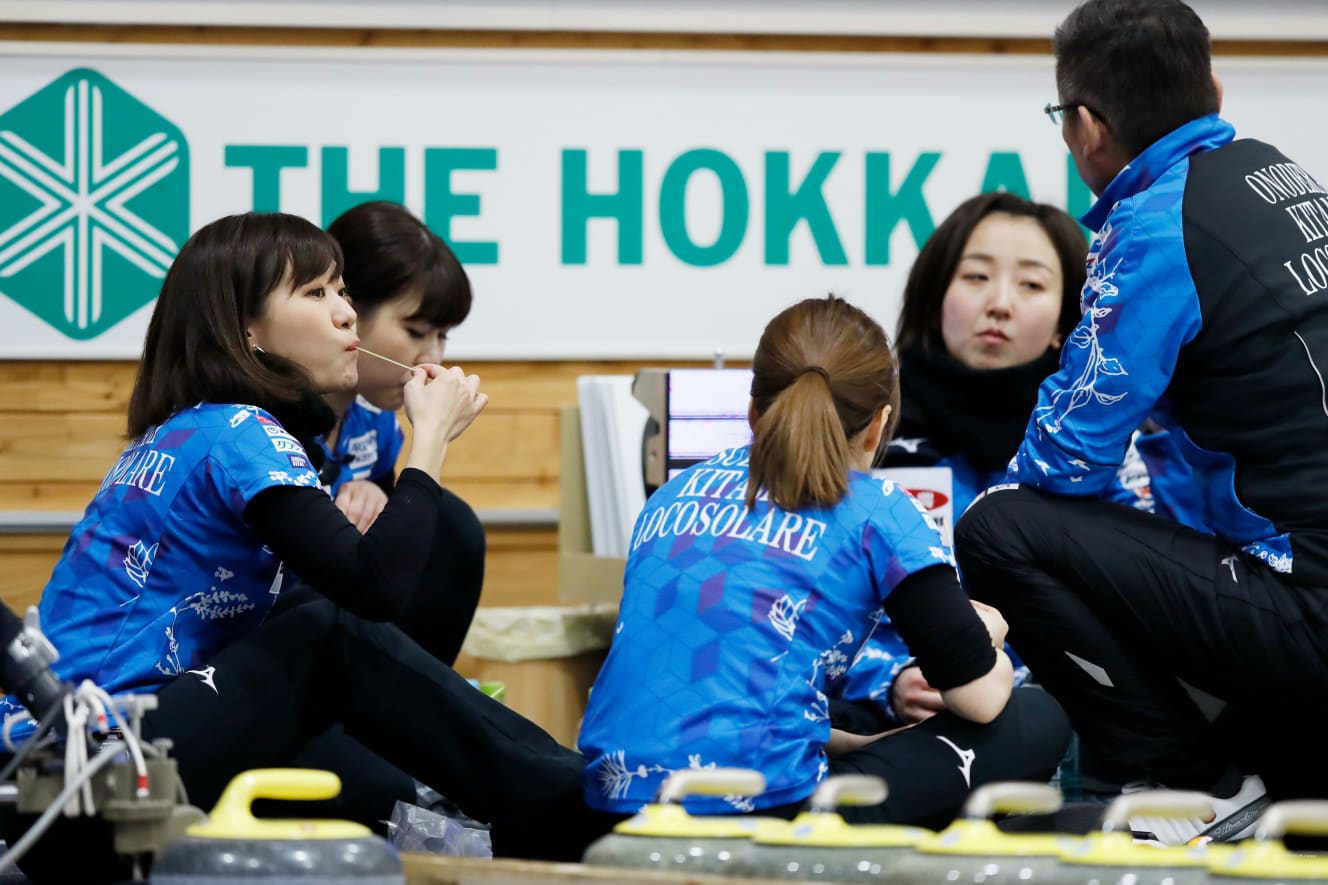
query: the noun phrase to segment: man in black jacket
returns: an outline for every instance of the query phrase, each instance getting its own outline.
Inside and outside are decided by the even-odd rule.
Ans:
[[[1300,791],[1322,789],[1318,749],[1295,723],[1306,701],[1328,693],[1328,413],[1328,196],[1311,174],[1266,143],[1234,139],[1234,129],[1218,116],[1221,88],[1211,73],[1208,31],[1181,0],[1087,0],[1055,32],[1058,101],[1045,110],[1060,127],[1082,177],[1100,198],[1082,220],[1095,232],[1083,296],[1085,315],[1064,345],[1060,371],[1044,382],[1023,443],[1012,462],[1008,485],[978,501],[956,528],[956,552],[970,593],[999,607],[1009,621],[1011,643],[1069,714],[1084,742],[1166,786],[1211,792],[1218,813],[1211,820],[1131,822],[1164,843],[1234,838],[1247,832],[1267,801],[1262,773]],[[1150,419],[1172,434],[1201,487],[1201,506],[1188,527],[1095,499],[1115,475],[1133,430]],[[1245,764],[1196,706],[1181,681],[1220,697],[1238,721],[1257,714],[1259,729],[1278,743]]]

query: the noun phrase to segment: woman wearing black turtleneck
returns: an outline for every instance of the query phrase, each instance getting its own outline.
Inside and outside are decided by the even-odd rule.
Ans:
[[[1086,239],[1076,221],[1059,209],[1006,193],[992,193],[968,199],[944,220],[920,251],[908,278],[896,337],[901,377],[901,424],[877,466],[944,466],[953,473],[953,511],[956,517],[989,485],[1004,481],[1006,465],[1022,441],[1041,381],[1057,369],[1060,344],[1080,319],[1079,297],[1085,278]],[[939,693],[929,686],[889,621],[882,621],[843,680],[831,688],[835,727],[868,733],[887,725],[919,722],[945,710]],[[1039,714],[973,729],[965,745],[939,745],[936,753],[1019,756],[1049,720]],[[1141,489],[1146,492],[1147,474],[1141,470]],[[1022,707],[1016,690],[1011,709]],[[1017,684],[1028,672],[1018,667]]]
[[[896,341],[901,367],[901,425],[884,458],[884,466],[947,466],[954,472],[954,512],[957,517],[981,490],[1004,479],[1006,466],[1023,438],[1040,382],[1057,368],[1061,342],[1080,320],[1079,295],[1085,276],[1086,241],[1077,223],[1063,211],[1006,193],[984,194],[964,202],[945,220],[921,250],[907,281]]]

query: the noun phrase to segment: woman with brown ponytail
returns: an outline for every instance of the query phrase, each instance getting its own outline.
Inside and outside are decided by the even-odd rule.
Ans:
[[[950,549],[907,492],[866,472],[897,420],[898,380],[889,342],[880,326],[860,310],[834,296],[804,301],[780,313],[767,325],[756,351],[749,415],[754,442],[725,452],[680,474],[652,495],[633,529],[616,638],[592,692],[578,743],[587,758],[586,799],[591,808],[630,813],[652,798],[663,779],[676,769],[714,765],[760,768],[769,786],[760,797],[700,797],[688,803],[693,812],[789,814],[831,773],[875,773],[890,782],[890,799],[882,805],[847,810],[851,820],[941,825],[954,815],[970,788],[992,780],[1049,778],[1069,738],[1064,716],[1046,696],[1011,699],[1012,665],[1003,651],[1006,624],[997,610],[970,602],[959,586]],[[846,671],[884,610],[945,699],[947,710],[914,727],[863,737],[831,729],[825,687]]]

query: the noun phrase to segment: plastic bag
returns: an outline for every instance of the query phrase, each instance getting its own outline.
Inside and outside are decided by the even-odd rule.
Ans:
[[[486,830],[466,826],[461,820],[409,803],[398,801],[388,822],[388,841],[400,852],[405,852],[470,857],[492,858],[491,834]]]
[[[462,651],[476,658],[493,661],[514,662],[537,659],[554,659],[572,657],[587,651],[608,649],[617,623],[617,605],[602,603],[575,606],[483,607],[477,610],[465,639]]]

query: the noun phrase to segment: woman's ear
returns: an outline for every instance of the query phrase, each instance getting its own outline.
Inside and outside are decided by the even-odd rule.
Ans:
[[[1062,337],[1060,333],[1054,333],[1049,344],[1050,349],[1058,351],[1062,345]]]
[[[893,410],[892,406],[887,404],[880,410],[869,424],[865,432],[863,450],[874,454],[880,447],[885,429],[888,425],[890,416]]]

